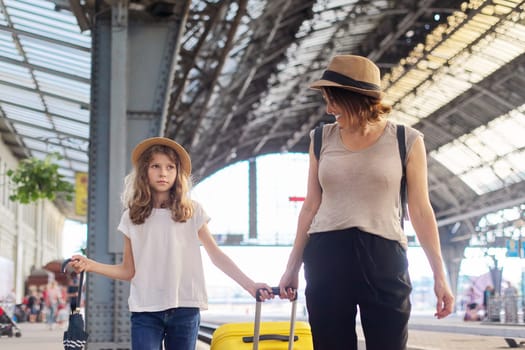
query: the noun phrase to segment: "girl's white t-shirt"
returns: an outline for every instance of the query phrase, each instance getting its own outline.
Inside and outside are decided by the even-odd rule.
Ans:
[[[130,285],[129,307],[131,312],[160,311],[180,307],[196,307],[202,310],[207,309],[207,298],[198,231],[210,219],[199,203],[194,201],[194,215],[184,223],[176,222],[172,219],[170,209],[153,209],[151,214],[143,224],[136,225],[131,222],[128,209],[123,213],[118,229],[131,240],[131,244],[135,268],[135,273]]]

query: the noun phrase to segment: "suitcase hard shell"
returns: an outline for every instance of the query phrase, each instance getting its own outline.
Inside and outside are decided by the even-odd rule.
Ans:
[[[228,323],[220,326],[214,331],[211,343],[210,350],[251,350],[253,346],[254,326],[254,322],[242,322],[238,323]],[[288,349],[288,342],[290,330],[290,322],[286,321],[282,321],[268,322],[261,322],[260,331],[259,350],[275,350]],[[312,350],[313,348],[310,327],[307,322],[297,321],[295,324],[294,339],[293,350]],[[277,338],[275,335],[281,335]]]
[[[290,321],[261,322],[261,308],[262,302],[260,298],[260,291],[257,291],[255,317],[254,322],[229,323],[219,326],[213,333],[210,350],[229,350],[242,349],[247,350],[251,349],[256,350],[279,350],[284,349],[293,350],[313,350],[312,338],[309,324],[306,322],[296,322],[297,293],[295,299],[290,303],[292,304]],[[280,292],[279,287],[272,287],[272,293],[277,296]]]

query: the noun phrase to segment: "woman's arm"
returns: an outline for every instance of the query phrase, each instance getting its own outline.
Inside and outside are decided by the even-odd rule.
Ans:
[[[436,316],[440,318],[444,317],[451,313],[454,305],[454,298],[448,285],[442,256],[438,229],[433,209],[431,205],[428,193],[426,152],[424,143],[422,137],[418,137],[415,142],[410,152],[406,168],[407,177],[408,206],[410,219],[416,233],[418,239],[426,255],[433,272],[434,280],[434,289],[437,299]]]
[[[121,264],[115,265],[100,263],[81,255],[76,255],[72,256],[70,264],[74,269],[78,273],[82,271],[98,273],[99,274],[114,279],[123,280],[128,281],[132,279],[135,273],[134,260],[132,250],[131,241],[127,236],[123,235],[124,239],[123,254],[123,260]]]
[[[257,290],[261,290],[261,296],[263,300],[273,298],[270,286],[264,283],[257,283],[252,280],[245,274],[241,270],[234,262],[234,261],[223,252],[217,244],[210,231],[206,223],[198,230],[198,236],[213,264],[235,281],[246,290],[255,298]]]
[[[291,298],[294,295],[288,290],[286,290],[287,287],[298,288],[298,275],[303,259],[303,252],[308,240],[308,236],[307,232],[320,205],[322,192],[318,177],[318,161],[313,152],[313,145],[311,142],[309,153],[309,167],[307,187],[307,193],[299,214],[295,240],[291,253],[290,253],[286,269],[280,281],[279,286],[281,290],[281,297]]]

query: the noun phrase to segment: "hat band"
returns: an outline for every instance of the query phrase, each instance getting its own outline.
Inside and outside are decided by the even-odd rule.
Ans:
[[[380,91],[380,87],[378,85],[371,83],[355,80],[342,74],[329,70],[325,70],[322,76],[322,80],[328,80],[342,85],[349,86],[366,90],[373,90]]]

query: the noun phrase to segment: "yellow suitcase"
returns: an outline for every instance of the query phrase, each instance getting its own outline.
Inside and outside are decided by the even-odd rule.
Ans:
[[[214,331],[211,343],[210,350],[252,350],[254,346],[254,322],[246,322],[244,323],[228,323],[220,326]],[[289,342],[290,322],[286,321],[278,321],[276,322],[262,322],[260,329],[260,337],[258,347],[259,350],[274,350],[289,349]],[[294,340],[292,349],[297,350],[313,350],[312,339],[309,324],[306,322],[299,321],[295,323]]]
[[[226,323],[220,326],[213,333],[210,350],[280,350],[285,349],[292,350],[313,350],[311,331],[308,323],[302,321],[296,322],[295,318],[296,310],[296,300],[292,300],[292,309],[290,321],[261,322],[261,302],[257,296],[255,315],[255,322]],[[279,294],[278,288],[274,288],[274,294]]]

